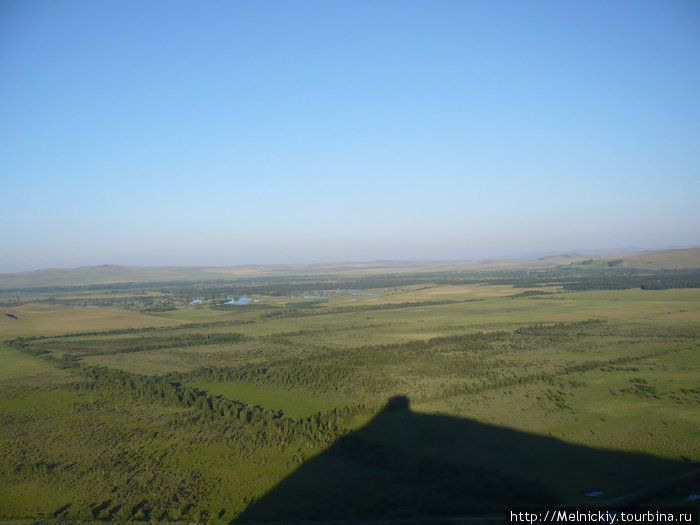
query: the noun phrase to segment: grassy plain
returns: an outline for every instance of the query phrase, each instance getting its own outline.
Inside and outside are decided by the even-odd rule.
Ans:
[[[604,268],[604,273],[571,274],[569,267],[538,273],[451,273],[445,270],[413,275],[414,266],[383,277],[386,268],[354,268],[347,275],[259,278],[255,281],[153,285],[13,291],[0,296],[0,446],[0,519],[227,522],[238,520],[406,519],[429,516],[500,515],[508,504],[596,503],[586,492],[600,489],[604,499],[621,498],[631,503],[687,504],[686,495],[698,490],[697,481],[677,481],[700,462],[700,287],[673,288],[662,273],[649,276],[650,290],[628,284],[646,276],[600,260],[588,266]],[[260,302],[226,307],[223,300],[247,294]],[[571,284],[585,283],[585,290],[571,291]],[[662,482],[667,488],[643,493]]]

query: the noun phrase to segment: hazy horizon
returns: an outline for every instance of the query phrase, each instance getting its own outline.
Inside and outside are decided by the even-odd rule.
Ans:
[[[696,249],[700,247],[691,245],[685,246],[675,245],[655,248],[629,247],[577,249],[558,251],[548,251],[521,253],[505,253],[498,255],[487,255],[479,257],[461,258],[405,258],[383,259],[347,259],[325,260],[300,260],[284,262],[244,262],[225,264],[157,264],[124,263],[106,262],[73,266],[52,266],[32,268],[9,271],[0,271],[0,274],[29,273],[46,270],[73,270],[105,267],[148,268],[224,268],[270,266],[316,266],[342,264],[423,263],[429,264],[436,263],[476,263],[492,261],[496,262],[521,261],[527,261],[543,258],[563,256],[591,256],[603,259],[607,256],[618,255],[632,255],[660,251]]]
[[[221,266],[398,260],[472,260],[638,247],[649,250],[700,245],[700,30],[700,5],[696,2],[460,2],[201,2],[80,2],[3,2],[0,7],[0,178],[4,227],[0,239],[0,273],[109,264],[136,266]]]

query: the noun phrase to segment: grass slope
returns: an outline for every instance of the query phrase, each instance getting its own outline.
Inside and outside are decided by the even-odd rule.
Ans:
[[[622,267],[644,269],[648,270],[669,269],[695,269],[700,268],[700,248],[695,248],[691,249],[682,249],[661,251],[631,256],[623,258]]]

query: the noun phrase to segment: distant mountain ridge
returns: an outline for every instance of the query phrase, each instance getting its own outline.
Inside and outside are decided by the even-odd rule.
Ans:
[[[691,248],[632,253],[618,253],[594,254],[574,253],[550,255],[536,258],[515,260],[500,258],[475,261],[388,261],[261,265],[245,265],[229,267],[197,267],[193,266],[171,267],[124,266],[111,264],[67,269],[45,269],[27,272],[11,273],[0,273],[0,289],[16,289],[58,286],[71,286],[124,283],[190,282],[224,280],[230,281],[246,278],[292,275],[301,275],[349,273],[391,273],[429,271],[455,271],[527,268],[544,268],[562,266],[586,266],[592,268],[618,268],[649,270],[672,269],[700,269],[700,248]]]

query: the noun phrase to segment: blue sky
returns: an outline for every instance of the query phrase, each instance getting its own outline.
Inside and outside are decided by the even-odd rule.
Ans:
[[[3,231],[0,235],[0,272],[109,263],[139,265],[217,265],[393,259],[458,259],[635,246],[649,248],[700,244],[700,5],[697,1],[311,1],[141,2],[0,0],[0,188]]]

